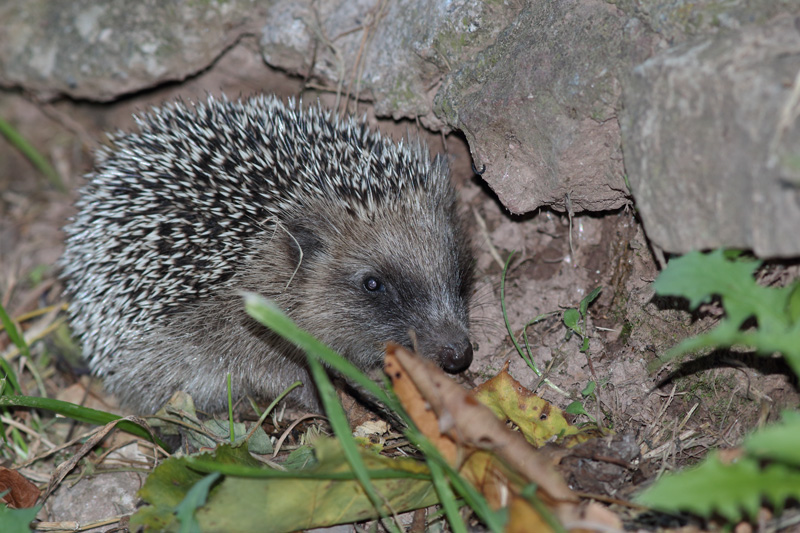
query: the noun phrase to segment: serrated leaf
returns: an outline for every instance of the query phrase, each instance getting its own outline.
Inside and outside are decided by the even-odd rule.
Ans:
[[[767,355],[777,352],[782,353],[796,375],[800,376],[800,322],[796,323],[793,327],[782,332],[767,332],[760,330],[742,332],[730,321],[722,319],[716,328],[705,334],[686,339],[676,346],[667,351],[660,359],[659,364],[685,353],[711,347],[722,347],[740,345],[754,348],[761,354]]]
[[[727,316],[718,323],[717,327],[705,334],[687,339],[671,349],[661,357],[659,363],[669,360],[681,354],[709,347],[726,347],[742,345],[754,348],[761,354],[768,355],[777,352],[782,353],[795,372],[800,376],[800,321],[795,319],[795,307],[800,305],[793,300],[798,299],[795,286],[781,288],[761,287],[751,276],[760,263],[755,261],[729,260],[721,250],[706,254],[693,252],[672,261],[653,284],[657,294],[687,297],[693,309],[713,295],[719,295]],[[740,331],[743,321],[752,316],[756,317],[758,325],[756,329]]]
[[[659,295],[681,296],[688,299],[693,310],[716,294],[721,296],[723,305],[729,320],[738,328],[749,317],[755,315],[761,329],[769,330],[785,328],[788,324],[788,317],[784,312],[789,290],[761,287],[753,278],[753,273],[762,263],[758,261],[732,261],[725,258],[722,249],[710,253],[692,252],[670,261],[669,265],[659,276],[652,286]]]
[[[733,522],[740,520],[744,513],[751,519],[755,519],[763,498],[769,500],[779,511],[788,498],[800,499],[800,472],[779,464],[773,464],[762,470],[757,460],[745,456],[733,464],[722,464],[717,453],[711,453],[705,461],[697,467],[671,475],[666,475],[636,499],[639,503],[664,511],[687,511],[708,518],[715,512]]]
[[[12,509],[0,502],[0,530],[4,533],[28,533],[31,531],[30,524],[35,518],[42,506],[40,505],[34,507],[21,509]]]
[[[751,454],[758,458],[782,462],[800,467],[800,419],[800,413],[793,411],[788,411],[783,413],[782,422],[762,429],[751,435],[745,440],[744,447]]]

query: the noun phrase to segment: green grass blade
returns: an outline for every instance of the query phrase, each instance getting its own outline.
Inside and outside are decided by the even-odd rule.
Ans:
[[[478,517],[492,532],[499,533],[505,530],[505,521],[502,511],[493,511],[481,493],[461,476],[441,455],[436,447],[423,435],[412,426],[406,431],[406,435],[410,442],[424,453],[428,461],[435,461],[445,473],[456,494],[460,496],[475,513]]]
[[[428,458],[427,463],[431,473],[433,484],[446,515],[451,529],[455,533],[466,533],[467,529],[458,511],[458,506],[454,495],[444,471],[440,465],[434,460]]]
[[[397,404],[388,394],[373,381],[363,374],[358,368],[321,342],[297,326],[273,303],[254,293],[245,293],[245,307],[249,315],[307,352],[312,352],[321,361],[374,395],[376,399],[390,408]]]
[[[344,410],[338,400],[335,389],[320,361],[326,362],[350,378],[357,381],[380,399],[384,398],[389,402],[389,396],[356,368],[326,346],[299,328],[274,304],[253,293],[247,293],[245,297],[245,306],[248,313],[261,323],[306,351],[310,372],[317,386],[328,419],[341,445],[345,456],[361,486],[377,511],[384,517],[388,516],[382,500],[372,484],[368,470],[359,453],[358,446],[351,432]]]
[[[534,371],[537,376],[541,377],[542,374],[535,363],[521,347],[518,342],[511,327],[507,312],[505,293],[505,284],[507,272],[515,251],[511,251],[504,266],[501,278],[500,290],[501,308],[505,325],[513,344],[519,354],[530,368]]]
[[[0,118],[0,133],[36,167],[59,191],[64,192],[67,190],[59,174],[46,158],[32,145],[8,122]]]
[[[30,357],[30,353],[27,344],[11,318],[1,304],[0,307],[0,321],[12,342],[25,357]],[[21,392],[21,390],[15,373],[9,364],[5,359],[0,358],[0,366],[5,374],[5,376],[9,383],[13,392],[17,393]]]
[[[26,407],[34,409],[40,409],[60,414],[77,421],[97,425],[104,425],[115,420],[121,419],[122,417],[111,413],[80,406],[71,403],[53,399],[18,395],[14,396],[4,395],[0,397],[0,407]],[[128,433],[153,441],[148,431],[135,423],[126,420],[119,423],[117,427]],[[156,437],[154,442],[166,450],[171,448]]]

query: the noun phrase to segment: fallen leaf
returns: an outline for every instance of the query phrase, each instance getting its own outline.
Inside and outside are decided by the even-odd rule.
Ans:
[[[509,362],[507,361],[499,373],[473,390],[472,395],[491,410],[500,420],[509,420],[515,424],[529,443],[538,448],[557,436],[561,440],[568,435],[577,435],[580,429],[569,424],[562,410],[531,392],[509,374]]]
[[[456,442],[451,437],[444,435],[440,428],[439,418],[431,409],[405,368],[401,364],[388,345],[385,361],[384,369],[392,382],[394,392],[419,430],[439,451],[442,456],[451,464],[456,465],[458,454]]]
[[[175,512],[194,485],[206,476],[203,472],[220,471],[226,474],[208,492],[207,502],[194,512],[201,531],[257,531],[288,532],[355,522],[378,517],[377,512],[354,476],[339,443],[334,439],[319,438],[315,443],[316,459],[309,468],[287,472],[276,472],[261,465],[241,446],[221,445],[212,452],[166,459],[149,477],[138,495],[149,505],[141,507],[131,519],[132,529],[142,526],[159,531],[178,531]],[[369,471],[383,473],[371,480],[391,509],[400,512],[431,506],[439,500],[429,478],[429,471],[426,465],[409,458],[389,458],[361,449],[362,458]]]
[[[392,344],[387,347],[386,365],[394,385],[396,380],[403,388],[416,387],[425,403],[417,401],[409,413],[417,424],[416,414],[421,415],[425,428],[451,438],[453,447],[481,449],[493,452],[513,471],[530,483],[534,483],[540,488],[537,492],[554,502],[575,503],[578,499],[555,470],[544,455],[538,453],[520,433],[508,429],[503,421],[497,418],[494,413],[445,375],[433,362],[415,355],[399,345]]]
[[[2,501],[6,503],[10,508],[20,509],[33,507],[39,497],[40,493],[39,489],[17,471],[4,467],[0,467],[0,493],[8,491],[2,498]]]

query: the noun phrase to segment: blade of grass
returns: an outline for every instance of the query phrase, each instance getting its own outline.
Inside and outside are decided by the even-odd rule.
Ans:
[[[410,442],[425,454],[427,460],[434,461],[442,468],[454,490],[467,504],[484,524],[493,532],[499,533],[505,530],[505,519],[502,513],[492,510],[488,503],[481,493],[461,476],[441,455],[436,447],[423,435],[417,429],[409,428],[405,433]]]
[[[526,353],[522,349],[517,341],[508,318],[505,295],[505,283],[507,272],[515,251],[512,250],[507,259],[502,272],[500,289],[501,307],[505,325],[509,335],[518,353],[530,368],[535,372],[537,376],[541,377],[541,373],[534,361],[528,357]]]
[[[501,284],[500,288],[501,296],[501,307],[505,325],[509,335],[517,351],[526,363],[534,372],[538,377],[542,377],[542,373],[538,368],[535,362],[520,346],[513,331],[508,317],[505,298],[505,282],[507,271],[515,251],[511,251],[506,261],[501,278]],[[545,383],[554,390],[566,396],[570,395],[551,382],[548,378],[544,378]],[[541,315],[533,320],[535,321],[546,315]],[[523,328],[523,334],[527,327],[532,321]]]
[[[275,305],[257,294],[247,293],[245,297],[245,307],[250,316],[306,351],[310,372],[315,382],[324,408],[334,432],[340,442],[345,456],[361,486],[375,508],[382,517],[389,517],[383,501],[372,484],[368,470],[359,453],[357,444],[351,432],[344,410],[338,400],[335,389],[320,361],[343,360],[340,356],[299,328]],[[379,396],[389,397],[381,389],[354,367],[348,369],[347,376],[354,378],[363,377],[362,381],[369,381],[371,385],[368,389],[378,390]],[[396,524],[391,524],[395,530],[399,532]]]
[[[259,418],[247,435],[245,440],[249,440],[253,436],[256,431],[264,422],[266,418],[284,397],[297,387],[302,386],[302,381],[295,381],[275,398],[264,411],[259,415],[256,409],[256,413]]]
[[[298,327],[279,309],[269,301],[254,293],[245,293],[245,308],[250,315],[257,320],[307,352],[311,352],[325,364],[359,385],[375,396],[377,400],[392,408],[396,404],[385,391],[361,372],[358,368],[308,333]]]
[[[101,426],[123,417],[106,412],[76,405],[71,403],[53,399],[18,395],[14,396],[4,395],[0,397],[0,407],[26,407],[34,409],[41,409],[59,414],[77,421]],[[136,424],[127,420],[119,423],[117,427],[128,433],[153,441],[148,431]],[[156,437],[154,442],[166,450],[171,448]]]
[[[30,354],[28,347],[23,337],[19,332],[15,324],[2,305],[0,305],[0,322],[3,326],[13,344],[17,347],[22,354],[29,356]],[[15,373],[8,362],[4,358],[0,358],[0,365],[11,388],[13,393],[17,393],[21,392],[20,386]]]
[[[61,192],[65,192],[66,188],[59,174],[46,158],[32,145],[8,122],[0,118],[0,132],[9,142],[13,146],[18,150]]]
[[[29,348],[22,335],[17,328],[15,324],[2,305],[0,305],[0,322],[2,322],[3,326],[12,342],[20,351],[24,355],[29,357],[30,353]]]
[[[453,533],[466,533],[467,529],[458,511],[458,507],[455,496],[448,481],[443,469],[435,460],[427,459],[427,463],[431,473],[433,484]]]

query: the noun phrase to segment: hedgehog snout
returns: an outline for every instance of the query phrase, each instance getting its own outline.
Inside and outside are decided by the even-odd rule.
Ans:
[[[437,355],[438,360],[442,368],[447,372],[451,374],[455,374],[460,373],[468,369],[473,359],[473,348],[468,339],[465,345],[455,343],[446,345],[441,348]]]

